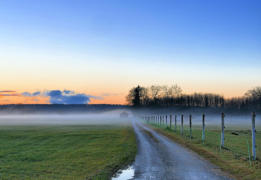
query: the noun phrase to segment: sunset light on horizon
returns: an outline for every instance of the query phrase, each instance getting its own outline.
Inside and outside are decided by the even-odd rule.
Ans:
[[[229,98],[243,96],[248,90],[261,85],[261,20],[260,1],[227,0],[213,1],[183,1],[169,0],[162,3],[158,1],[113,1],[90,1],[80,0],[76,2],[71,1],[48,0],[44,1],[23,0],[19,1],[0,1],[0,104],[127,104],[126,97],[130,89],[138,85],[146,87],[153,85],[164,85],[169,86],[176,84],[181,87],[184,93],[213,93]]]

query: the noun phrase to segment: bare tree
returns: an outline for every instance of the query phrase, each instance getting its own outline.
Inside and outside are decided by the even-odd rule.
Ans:
[[[244,94],[248,97],[250,97],[256,99],[261,99],[261,87],[256,87],[256,88],[249,90]]]
[[[162,87],[157,85],[152,85],[150,88],[150,94],[152,99],[156,99],[159,98]]]
[[[170,97],[176,97],[181,95],[182,91],[182,89],[176,84],[174,85],[173,85],[168,88],[167,89],[167,96]]]

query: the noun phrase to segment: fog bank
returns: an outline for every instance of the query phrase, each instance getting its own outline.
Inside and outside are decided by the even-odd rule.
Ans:
[[[123,112],[127,112],[129,116],[130,117],[132,116],[130,112],[129,111],[119,110],[114,110],[112,111],[107,111],[100,113],[90,113],[82,114],[84,113],[75,114],[77,113],[69,114],[50,114],[46,113],[40,114],[29,114],[31,113],[23,114],[4,114],[0,115],[0,125],[82,125],[111,125],[109,124],[116,125],[125,125],[130,124],[130,118],[127,118],[123,118],[119,116]]]

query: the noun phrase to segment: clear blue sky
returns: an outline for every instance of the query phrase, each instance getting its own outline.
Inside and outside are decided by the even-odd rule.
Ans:
[[[19,91],[42,89],[71,89],[79,91],[89,92],[96,95],[104,93],[119,93],[123,98],[127,93],[128,89],[137,84],[145,85],[178,83],[187,92],[197,91],[202,92],[214,92],[229,96],[240,95],[248,89],[261,84],[261,0],[172,0],[168,1],[150,0],[90,0],[45,0],[41,1],[29,0],[6,0],[0,2],[0,61],[3,68],[0,73],[6,80],[1,83],[5,89],[11,89]]]

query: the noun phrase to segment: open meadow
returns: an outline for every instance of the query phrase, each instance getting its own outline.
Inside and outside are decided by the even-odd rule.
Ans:
[[[87,179],[108,179],[119,169],[125,166],[132,161],[133,161],[136,153],[136,142],[133,130],[130,126],[126,125],[119,126],[115,125],[46,125],[30,126],[4,126],[0,127],[0,179]]]

